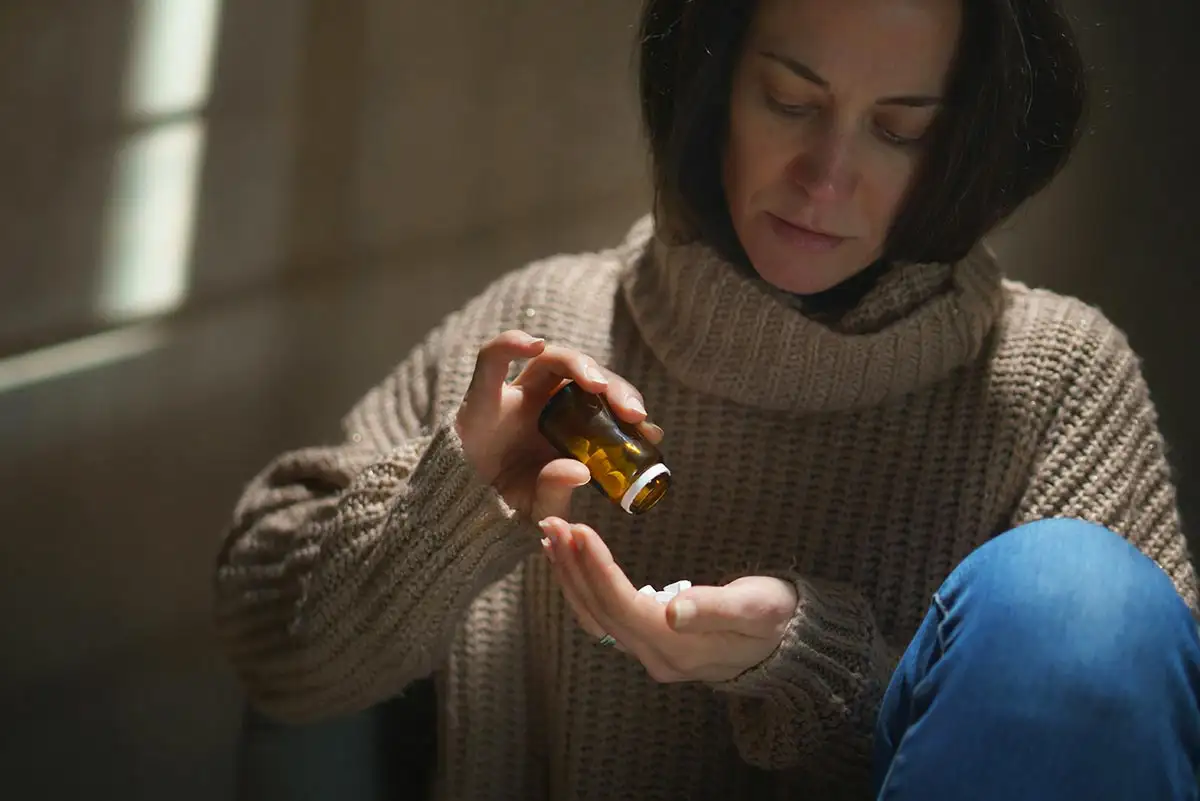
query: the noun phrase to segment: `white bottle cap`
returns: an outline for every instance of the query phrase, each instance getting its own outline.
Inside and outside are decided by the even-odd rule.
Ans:
[[[638,494],[656,478],[663,475],[670,476],[670,471],[665,464],[657,463],[646,469],[629,488],[621,499],[621,506],[627,513],[631,513],[631,507]]]

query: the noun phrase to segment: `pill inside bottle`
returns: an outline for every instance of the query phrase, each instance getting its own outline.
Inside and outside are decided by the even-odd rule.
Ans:
[[[668,491],[671,472],[664,463],[661,452],[649,442],[637,427],[618,419],[603,396],[587,392],[574,382],[567,382],[551,397],[539,416],[538,426],[543,436],[565,457],[576,459],[588,467],[594,487],[629,514],[643,514],[656,505]]]

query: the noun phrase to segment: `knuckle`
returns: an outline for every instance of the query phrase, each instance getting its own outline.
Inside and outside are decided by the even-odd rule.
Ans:
[[[574,360],[579,368],[593,372],[599,373],[606,378],[611,378],[611,374],[596,358],[585,352],[578,350],[571,349],[569,352],[570,357]]]
[[[795,612],[797,602],[794,588],[790,585],[786,585],[786,591],[772,596],[769,602],[765,604],[764,614],[769,618],[778,622],[790,620]]]
[[[624,404],[634,399],[643,406],[645,402],[643,396],[637,391],[628,385],[616,380],[609,378],[609,386],[605,394],[613,401]]]
[[[519,344],[529,337],[526,333],[518,329],[509,329],[495,336],[483,345],[480,351],[480,355],[487,355],[492,356],[501,353]]]
[[[641,391],[626,378],[619,374],[601,366],[600,368],[605,374],[614,388],[625,394],[630,394],[641,397]]]
[[[500,347],[494,340],[483,345],[476,354],[475,365],[475,371],[476,375],[490,362],[495,359]]]
[[[579,358],[584,358],[580,352],[566,345],[554,344],[549,344],[544,351],[545,356],[561,362],[567,362]]]
[[[787,602],[786,599],[774,602],[766,612],[766,616],[770,619],[778,623],[789,621],[794,613],[794,604]]]
[[[778,623],[790,620],[794,611],[794,604],[789,597],[781,595],[772,595],[768,596],[757,595],[741,599],[740,603],[734,604],[730,611],[732,616],[750,620],[757,620]]]

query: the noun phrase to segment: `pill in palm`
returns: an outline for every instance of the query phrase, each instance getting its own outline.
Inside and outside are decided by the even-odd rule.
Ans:
[[[638,590],[638,593],[652,597],[659,603],[664,605],[670,602],[678,593],[691,587],[691,582],[686,580],[681,580],[667,585],[661,590],[657,590],[651,585],[645,585]]]

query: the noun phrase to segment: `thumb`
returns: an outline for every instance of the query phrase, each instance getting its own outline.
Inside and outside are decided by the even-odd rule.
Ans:
[[[666,610],[668,623],[675,631],[683,633],[731,632],[762,638],[781,635],[784,628],[794,614],[797,602],[795,587],[780,579],[762,576],[740,578],[725,586],[696,586],[682,592],[669,603]]]
[[[592,479],[588,467],[574,459],[564,458],[552,461],[543,467],[537,476],[534,490],[533,513],[533,520],[541,520],[547,517],[568,518],[572,494],[578,488],[585,485]]]

